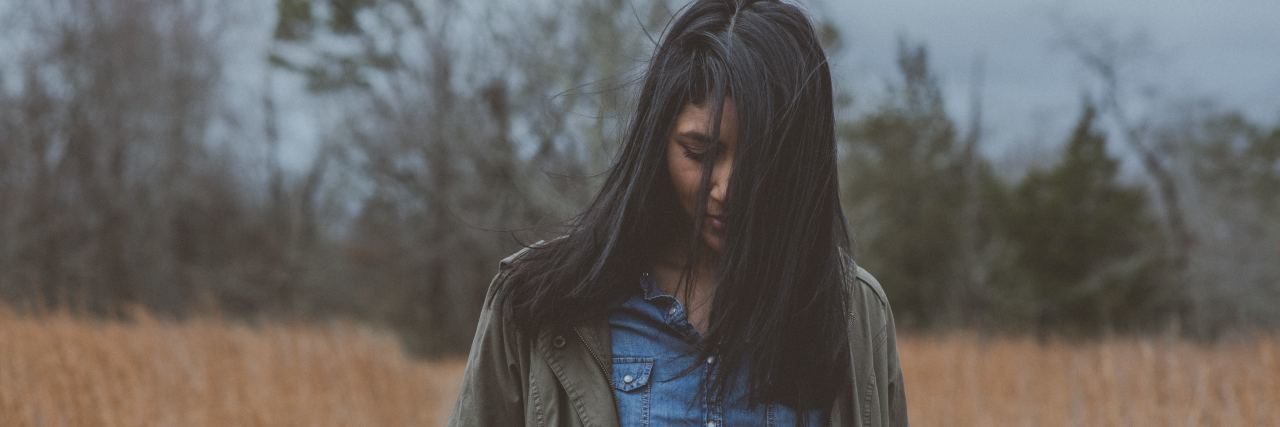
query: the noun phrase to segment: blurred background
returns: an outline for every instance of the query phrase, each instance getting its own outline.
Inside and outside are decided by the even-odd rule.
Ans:
[[[483,293],[500,259],[520,245],[550,236],[588,200],[612,158],[650,52],[681,1],[231,0],[0,0],[0,296],[14,320],[62,309],[87,322],[137,321],[139,309],[163,323],[210,317],[241,325],[349,323],[388,333],[412,359],[451,360],[467,352]],[[1224,3],[990,0],[964,3],[811,0],[799,3],[814,16],[836,79],[842,201],[853,226],[857,260],[884,283],[902,334],[920,337],[918,358],[955,336],[1082,342],[1159,336],[1177,349],[1223,342],[1256,342],[1280,326],[1280,61],[1280,2],[1255,0]],[[1264,361],[1280,348],[1271,341],[1254,355]],[[1258,386],[1279,397],[1280,383]]]

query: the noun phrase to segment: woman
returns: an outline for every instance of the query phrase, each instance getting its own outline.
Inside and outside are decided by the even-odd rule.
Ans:
[[[503,260],[487,294],[451,424],[484,426],[797,425],[906,425],[905,402],[889,305],[875,279],[854,264],[838,193],[831,79],[824,54],[805,15],[796,6],[769,0],[702,0],[689,5],[673,22],[650,62],[624,144],[599,193],[561,237],[526,248]]]

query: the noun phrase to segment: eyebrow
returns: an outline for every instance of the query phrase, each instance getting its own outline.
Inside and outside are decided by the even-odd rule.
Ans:
[[[710,145],[712,142],[711,138],[707,135],[698,131],[691,130],[680,133],[677,135],[685,138],[694,140],[703,144]],[[728,145],[722,141],[718,141],[720,145]]]

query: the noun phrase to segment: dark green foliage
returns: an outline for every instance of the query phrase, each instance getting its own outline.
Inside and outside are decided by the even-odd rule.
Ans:
[[[1106,139],[1095,127],[1096,109],[1087,103],[1058,165],[1049,171],[1035,171],[1027,175],[1012,194],[1005,212],[1005,235],[1016,250],[1014,268],[1017,272],[1007,275],[1000,289],[1025,307],[1009,307],[1016,316],[1021,313],[1040,332],[1056,329],[1077,332],[1096,332],[1109,327],[1136,327],[1140,321],[1151,318],[1167,302],[1160,290],[1159,259],[1156,255],[1157,225],[1149,212],[1146,195],[1140,187],[1122,185],[1117,178],[1120,163],[1107,153]]]
[[[843,189],[861,262],[871,268],[883,282],[893,284],[886,289],[900,323],[910,326],[929,327],[947,320],[943,316],[955,316],[962,301],[954,295],[960,270],[961,226],[958,213],[967,192],[955,127],[943,108],[943,98],[936,79],[929,70],[927,50],[903,43],[899,51],[899,66],[903,80],[892,87],[890,100],[873,113],[842,129],[843,143],[849,155],[843,169],[845,180]]]
[[[1223,191],[1226,195],[1259,201],[1265,211],[1280,214],[1280,126],[1267,131],[1252,123],[1238,113],[1229,113],[1210,118],[1203,126],[1205,133],[1204,140],[1196,143],[1193,166],[1199,178]]]
[[[1143,188],[1120,182],[1120,162],[1107,153],[1106,137],[1096,128],[1096,109],[1088,103],[1064,147],[1062,161],[1051,170],[1031,172],[1019,181],[1006,184],[983,157],[973,154],[981,134],[962,134],[944,109],[944,99],[924,48],[903,43],[898,51],[901,80],[890,88],[888,101],[871,113],[844,127],[844,195],[859,250],[859,260],[883,281],[901,325],[920,329],[971,326],[1017,331],[1085,333],[1162,327],[1185,299],[1167,275],[1159,224],[1150,212],[1150,202]]]
[[[1026,268],[1063,281],[1078,281],[1084,279],[1090,266],[1098,265],[1104,260],[1133,254],[1142,246],[1141,233],[1151,228],[1149,222],[1144,216],[1146,199],[1141,189],[1120,186],[1116,181],[1118,162],[1106,153],[1106,139],[1093,128],[1095,109],[1087,105],[1066,147],[1062,161],[1057,167],[1047,172],[1032,171],[1015,190],[1009,212],[1008,228],[1010,237],[1019,242],[1025,242],[1028,249],[1019,257]]]

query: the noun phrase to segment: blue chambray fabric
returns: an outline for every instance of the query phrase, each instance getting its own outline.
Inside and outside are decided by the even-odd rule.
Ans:
[[[699,361],[695,346],[700,337],[688,320],[685,310],[676,298],[659,290],[652,274],[644,273],[640,278],[636,293],[622,303],[611,307],[608,321],[611,329],[612,365],[612,383],[622,426],[701,426],[710,427],[733,426],[796,426],[800,414],[789,407],[775,403],[747,407],[745,390],[740,386],[730,391],[724,401],[715,400],[709,393],[698,394],[703,378],[719,366],[714,357]],[[814,410],[808,413],[807,426],[822,426],[826,416],[826,410]]]

